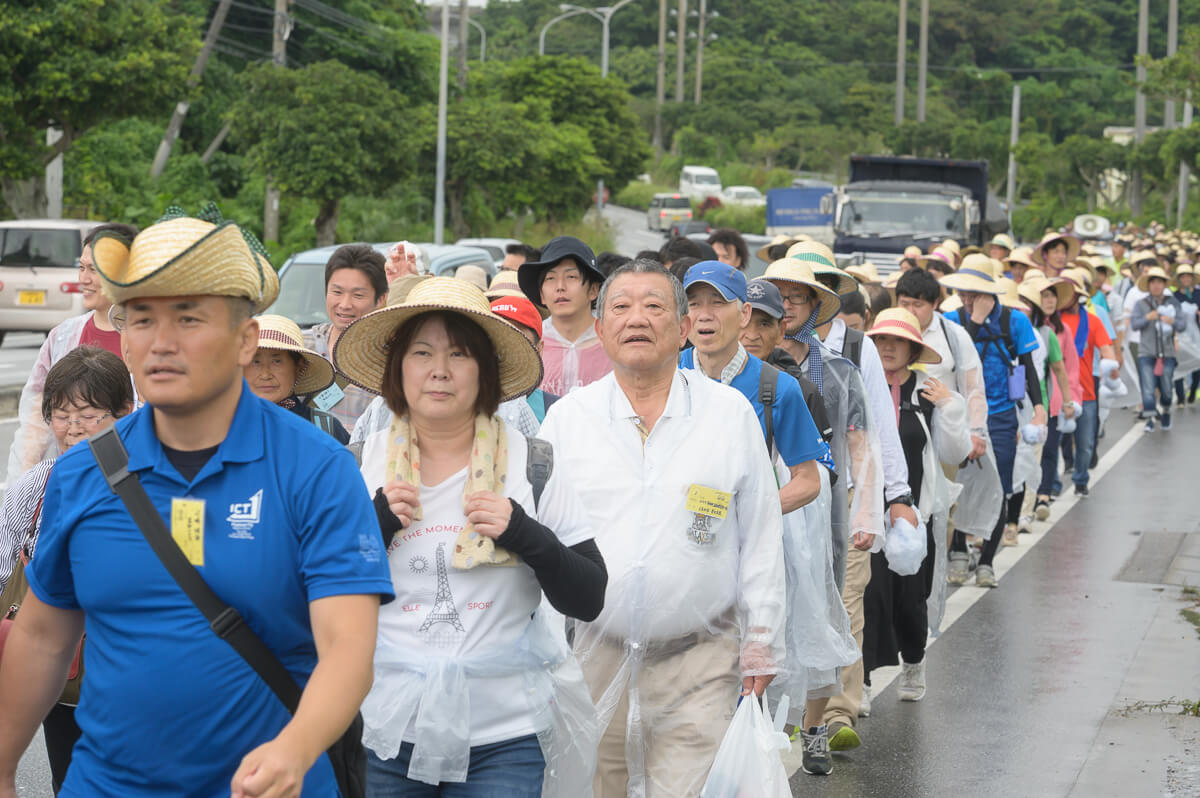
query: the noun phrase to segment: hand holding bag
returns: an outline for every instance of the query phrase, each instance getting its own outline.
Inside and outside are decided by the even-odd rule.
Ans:
[[[222,601],[212,590],[175,542],[165,522],[147,495],[137,475],[128,471],[128,455],[113,425],[89,439],[89,445],[110,487],[121,499],[137,526],[168,572],[208,621],[214,633],[232,647],[254,670],[293,715],[299,704],[302,691],[290,673],[265,643],[250,628],[236,609]],[[364,798],[366,785],[366,753],[361,741],[363,722],[359,713],[341,738],[327,751],[342,798]]]

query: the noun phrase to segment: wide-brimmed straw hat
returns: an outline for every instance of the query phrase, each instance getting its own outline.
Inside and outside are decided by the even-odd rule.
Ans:
[[[516,270],[500,270],[492,279],[485,295],[490,301],[502,297],[527,297],[520,288]],[[533,303],[543,320],[550,317],[549,309],[537,303]]]
[[[966,257],[958,270],[941,278],[938,282],[945,287],[958,291],[963,291],[987,294],[998,296],[1003,292],[1001,286],[997,283],[993,259],[981,254],[974,254]]]
[[[502,402],[525,395],[540,384],[543,374],[542,362],[535,348],[517,328],[492,311],[487,297],[476,287],[464,281],[448,277],[432,277],[415,284],[404,300],[368,314],[349,325],[339,338],[333,350],[333,361],[338,371],[355,384],[377,394],[381,393],[388,355],[387,344],[396,329],[411,318],[433,311],[449,311],[479,325],[492,341],[498,355]]]
[[[957,240],[953,239],[946,239],[937,247],[953,254],[956,264],[961,262],[963,258],[963,254]]]
[[[995,279],[1002,292],[997,296],[998,301],[1000,305],[1020,310],[1023,308],[1018,291],[1018,284],[1010,278],[1000,276]]]
[[[936,261],[948,265],[953,268],[957,268],[957,255],[952,251],[939,246],[934,248],[929,254],[922,257],[917,260],[917,264],[919,268],[927,270],[931,262]]]
[[[943,359],[934,349],[925,344],[920,332],[919,322],[915,315],[902,308],[889,308],[880,312],[867,334],[873,338],[882,335],[891,336],[904,339],[920,346],[921,350],[916,362],[932,364],[940,363]]]
[[[1180,288],[1179,277],[1182,274],[1189,274],[1195,276],[1195,268],[1193,264],[1184,262],[1178,265],[1175,270],[1173,277],[1173,285]]]
[[[770,263],[762,278],[775,282],[788,282],[807,286],[814,291],[818,306],[813,312],[816,318],[815,326],[819,326],[836,318],[841,306],[841,299],[836,293],[818,281],[811,266],[808,262],[792,258],[784,258]]]
[[[1044,254],[1046,248],[1055,242],[1062,241],[1067,245],[1067,263],[1074,261],[1079,255],[1081,244],[1078,238],[1070,235],[1054,232],[1045,234],[1034,250],[1032,257],[1034,261],[1040,265],[1045,265]]]
[[[774,247],[785,244],[789,246],[802,242],[811,241],[811,237],[803,234],[794,235],[778,234],[773,237],[771,241],[759,248],[756,253],[759,259],[768,263],[771,261],[770,254],[770,250]]]
[[[335,376],[333,366],[326,358],[304,346],[303,335],[298,325],[290,319],[279,315],[267,314],[256,317],[259,327],[258,348],[283,351],[297,354],[301,358],[302,364],[297,373],[297,379],[290,391],[297,395],[317,393],[330,386],[334,381]]]
[[[881,282],[881,278],[875,265],[869,261],[846,267],[845,271],[863,284],[877,284]]]
[[[1083,298],[1089,298],[1088,287],[1090,280],[1090,275],[1086,270],[1073,268],[1064,270],[1060,273],[1059,278],[1068,282],[1073,288],[1076,294]]]
[[[259,313],[273,303],[279,293],[279,280],[263,246],[254,236],[233,223],[222,219],[218,210],[210,204],[201,213],[200,218],[187,216],[177,207],[168,208],[161,220],[139,232],[130,246],[115,233],[101,232],[92,243],[94,267],[103,279],[105,295],[116,305],[138,298],[182,296],[222,296],[247,298]]]
[[[1001,261],[1006,264],[1015,264],[1024,266],[1027,268],[1041,268],[1041,264],[1034,262],[1032,249],[1027,247],[1020,247],[1010,251],[1010,254]]]
[[[1129,258],[1127,262],[1131,265],[1141,266],[1147,263],[1153,264],[1155,266],[1159,265],[1158,256],[1151,250],[1139,250],[1134,252]]]
[[[858,289],[858,282],[855,277],[838,267],[834,253],[825,244],[810,240],[797,243],[787,250],[787,257],[795,259],[808,263],[811,267],[814,275],[832,275],[837,281],[835,290],[838,295],[852,293]]]
[[[1024,280],[1018,287],[1019,296],[1028,301],[1035,307],[1040,308],[1041,294],[1047,290],[1053,290],[1057,297],[1057,305],[1059,309],[1070,307],[1076,296],[1076,291],[1074,285],[1068,281],[1060,278],[1050,279],[1043,277]]]
[[[1161,267],[1157,266],[1153,266],[1143,271],[1138,280],[1137,287],[1140,291],[1144,292],[1148,291],[1149,280],[1153,278],[1160,278],[1170,285],[1171,279]]]
[[[944,313],[949,313],[961,309],[963,306],[962,300],[957,294],[946,297],[938,307],[939,312]]]
[[[1009,235],[1001,233],[993,237],[988,243],[989,247],[995,246],[1004,248],[1011,252],[1015,249],[1015,244],[1013,240]]]

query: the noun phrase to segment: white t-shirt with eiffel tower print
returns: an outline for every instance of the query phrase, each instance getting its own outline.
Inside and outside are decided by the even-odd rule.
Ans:
[[[462,504],[468,470],[464,468],[436,486],[421,485],[420,496],[423,519],[396,533],[388,553],[396,600],[380,608],[379,638],[412,653],[413,657],[470,659],[492,651],[508,649],[521,637],[542,600],[541,588],[531,568],[523,562],[513,567],[485,566],[463,571],[452,567],[452,553],[459,532],[466,522]],[[527,451],[522,435],[509,424],[508,480],[504,494],[520,503],[525,511],[552,529],[564,545],[571,546],[593,537],[588,519],[574,493],[566,471],[555,466],[537,509],[525,475]],[[485,745],[538,732],[529,714],[523,675],[502,677],[471,677],[467,679],[470,701],[470,746]],[[369,437],[364,447],[362,472],[372,494],[382,483],[387,429]],[[414,720],[402,737],[409,742],[415,742]]]

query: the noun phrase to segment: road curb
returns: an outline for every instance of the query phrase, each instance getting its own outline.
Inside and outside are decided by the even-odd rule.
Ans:
[[[20,396],[22,390],[22,386],[2,386],[0,389],[0,418],[5,418],[17,415]]]

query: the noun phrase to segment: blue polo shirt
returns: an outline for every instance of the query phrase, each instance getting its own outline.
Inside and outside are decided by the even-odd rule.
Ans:
[[[61,797],[229,796],[231,779],[245,753],[274,738],[290,719],[289,713],[239,654],[210,630],[208,623],[166,571],[104,479],[87,444],[79,444],[57,459],[46,489],[38,548],[28,573],[30,587],[43,603],[86,613],[85,677],[76,718],[81,731]],[[149,497],[170,526],[172,497],[204,500],[203,565],[198,569],[217,595],[236,608],[303,686],[318,661],[308,615],[310,601],[348,593],[394,596],[388,566],[371,501],[351,454],[309,422],[254,395],[244,383],[231,428],[211,459],[189,484],[170,464],[155,433],[152,409],[147,406],[116,423],[129,454],[129,470],[137,473]],[[305,777],[303,796],[330,798],[338,793],[331,767],[324,754]]]
[[[798,382],[781,369],[776,380],[776,393],[772,409],[772,417],[775,446],[785,465],[790,468],[805,462],[822,459],[828,455],[829,449],[816,427]],[[747,352],[747,363],[730,384],[749,400],[755,411],[765,438],[765,407],[759,399],[759,385],[763,362]],[[680,368],[696,369],[694,362],[694,349],[689,348],[680,355]]]
[[[1010,360],[1007,352],[1002,352],[1007,345],[1003,338],[1003,330],[1000,320],[1002,307],[998,302],[980,329],[985,341],[976,341],[975,345],[981,359],[989,414],[1005,412],[1015,407],[1015,402],[1009,398],[1008,381],[1009,371],[1016,357],[1035,351],[1039,343],[1030,321],[1022,312],[1011,308],[1009,330],[1012,344],[1015,348],[1014,359]],[[964,326],[968,319],[960,308],[944,315],[949,319]],[[986,340],[989,334],[995,341]]]

